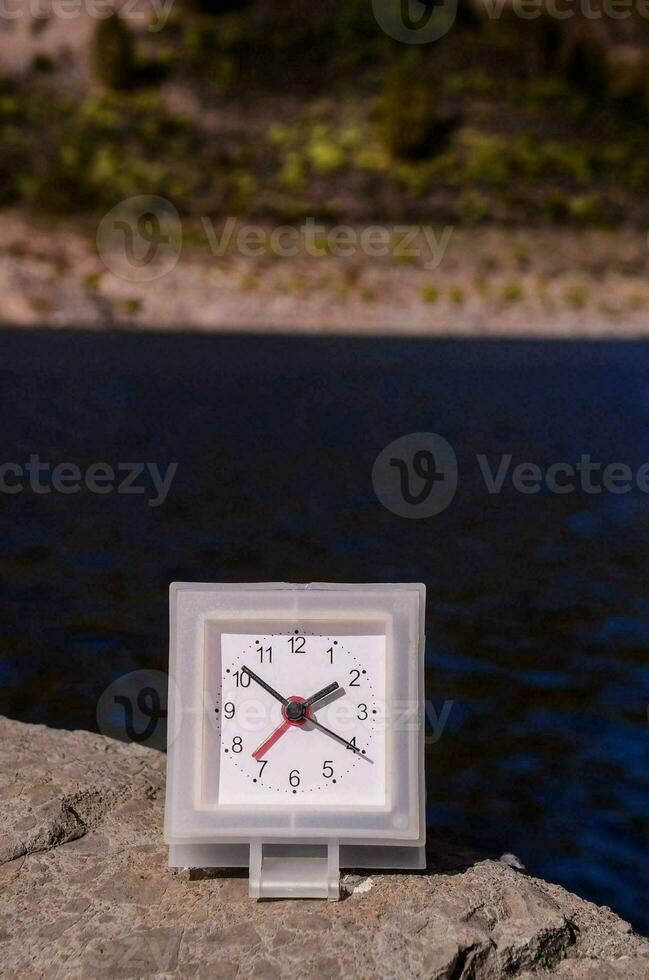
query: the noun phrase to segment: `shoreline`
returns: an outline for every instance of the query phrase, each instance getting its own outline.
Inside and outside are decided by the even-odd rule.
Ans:
[[[566,229],[453,228],[433,270],[428,254],[373,257],[357,252],[349,257],[325,253],[283,257],[269,253],[252,258],[231,249],[217,256],[199,225],[187,226],[179,259],[171,269],[149,282],[131,281],[108,269],[95,245],[96,226],[88,219],[35,219],[21,211],[8,211],[0,226],[0,320],[6,326],[35,326],[229,332],[433,337],[576,338],[643,338],[649,336],[649,247],[646,234],[631,229],[613,232]]]

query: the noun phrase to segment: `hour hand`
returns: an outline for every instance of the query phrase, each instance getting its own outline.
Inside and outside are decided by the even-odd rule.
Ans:
[[[310,697],[303,702],[304,707],[310,707],[327,696],[327,695],[340,688],[339,682],[333,682]]]
[[[241,669],[247,673],[255,682],[285,706],[288,704],[288,699],[285,698],[275,690],[244,664]]]

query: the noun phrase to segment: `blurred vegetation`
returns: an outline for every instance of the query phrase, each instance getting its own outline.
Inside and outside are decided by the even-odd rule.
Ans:
[[[30,77],[0,84],[0,200],[5,204],[21,202],[51,211],[100,211],[135,193],[168,196],[184,214],[240,213],[276,219],[309,216],[363,220],[415,217],[460,222],[561,222],[605,226],[631,220],[649,222],[649,63],[642,44],[649,45],[646,23],[632,59],[615,58],[615,41],[589,34],[584,25],[544,17],[526,21],[507,11],[497,20],[479,16],[469,0],[461,0],[455,27],[436,43],[415,48],[393,41],[378,28],[366,0],[282,0],[186,0],[176,5],[163,31],[134,30],[116,15],[97,23],[93,55],[96,86],[76,91],[49,55],[35,56]],[[516,302],[515,289],[505,298]]]
[[[100,83],[110,88],[118,90],[122,89],[127,90],[133,87],[136,77],[135,48],[133,38],[130,31],[117,14],[113,14],[107,18],[97,22],[93,54],[96,77]]]
[[[430,64],[425,63],[418,48],[408,52],[408,56],[393,64],[387,69],[377,107],[380,140],[394,159],[423,160],[437,154],[444,145],[446,138],[458,122],[458,116],[442,114],[440,110],[439,87]]]

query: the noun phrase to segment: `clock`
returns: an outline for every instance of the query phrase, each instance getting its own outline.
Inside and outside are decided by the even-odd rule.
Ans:
[[[339,867],[419,868],[425,866],[425,836],[423,746],[424,713],[423,672],[425,587],[418,584],[221,584],[173,583],[170,590],[170,667],[167,788],[165,830],[171,867],[249,867],[251,897],[339,897]]]

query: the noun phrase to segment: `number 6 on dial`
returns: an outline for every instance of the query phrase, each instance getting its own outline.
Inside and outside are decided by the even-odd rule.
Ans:
[[[419,869],[425,865],[423,738],[423,669],[425,590],[422,584],[320,585],[259,584],[252,585],[174,583],[170,595],[170,678],[168,772],[165,832],[172,867],[249,867],[251,897],[339,897],[339,866]]]

